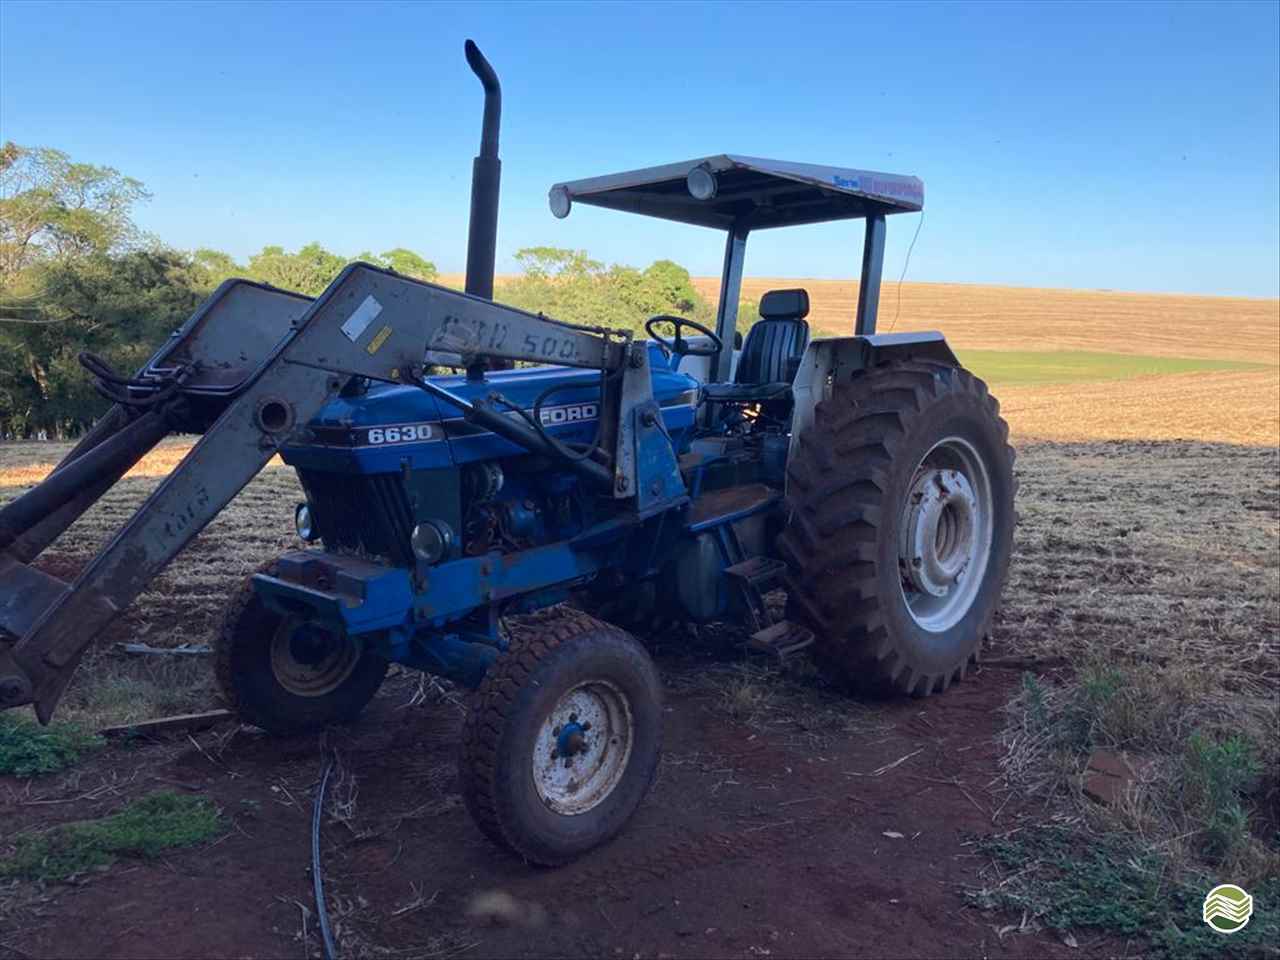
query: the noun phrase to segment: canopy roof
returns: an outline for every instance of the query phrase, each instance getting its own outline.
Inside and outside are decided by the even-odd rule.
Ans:
[[[916,177],[726,154],[558,184],[550,189],[554,211],[558,191],[565,191],[571,201],[704,226],[729,229],[736,223],[751,230],[864,217],[874,213],[888,214],[919,211],[923,208],[923,182]],[[690,172],[701,166],[714,175],[716,188],[713,198],[700,200],[691,195],[687,180]]]

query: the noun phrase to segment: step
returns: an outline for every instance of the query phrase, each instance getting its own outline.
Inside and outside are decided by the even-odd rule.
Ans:
[[[747,582],[758,588],[764,585],[779,581],[788,569],[785,561],[761,555],[752,557],[724,569],[727,575]]]
[[[783,495],[781,491],[761,483],[748,483],[729,487],[702,494],[691,505],[687,519],[688,529],[695,533],[714,526],[743,518],[773,507],[781,501]]]
[[[752,651],[774,655],[782,662],[814,643],[814,634],[806,627],[786,620],[782,620],[772,625],[756,632],[747,641],[747,648]]]

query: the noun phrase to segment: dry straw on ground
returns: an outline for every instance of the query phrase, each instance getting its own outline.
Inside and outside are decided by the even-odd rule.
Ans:
[[[1099,655],[1114,663],[1195,664],[1203,687],[1260,695],[1280,687],[1280,453],[1276,449],[1190,442],[1135,441],[1073,444],[1024,444],[1016,461],[1020,480],[1016,549],[999,627],[999,642],[1023,655],[1074,662]]]

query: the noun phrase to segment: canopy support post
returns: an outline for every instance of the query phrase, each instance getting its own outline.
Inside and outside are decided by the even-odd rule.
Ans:
[[[880,295],[886,231],[885,214],[876,213],[867,215],[865,222],[865,236],[855,326],[855,335],[870,335],[875,333]]]

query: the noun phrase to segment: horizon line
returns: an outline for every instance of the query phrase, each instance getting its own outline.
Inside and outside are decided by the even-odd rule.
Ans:
[[[1112,288],[1041,286],[979,281],[921,280],[902,280],[900,286],[949,286],[980,287],[1012,290],[1043,291],[1078,294],[1121,295],[1125,296],[1244,300],[1280,303],[1280,296],[1265,296],[1225,293],[1202,293],[1175,291],[1149,291]],[[855,288],[861,283],[857,278],[837,278],[772,274],[744,274],[742,280],[769,280],[840,284],[848,284]],[[436,278],[442,282],[445,278],[465,279],[465,271],[439,271]],[[701,275],[690,272],[690,280],[720,283],[721,278],[713,275]],[[520,278],[522,273],[498,273],[494,275],[495,281]],[[882,295],[900,285],[898,280],[881,283]]]

